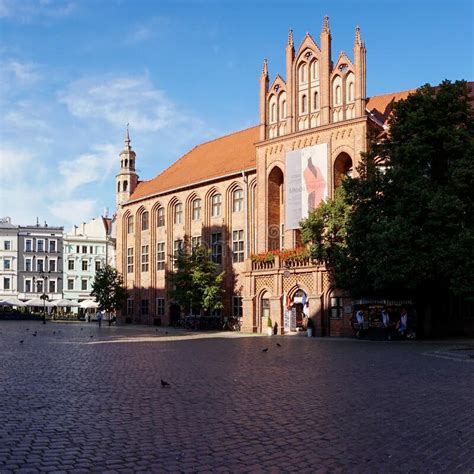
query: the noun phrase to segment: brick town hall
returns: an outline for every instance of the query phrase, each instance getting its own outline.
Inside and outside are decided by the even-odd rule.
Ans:
[[[384,130],[393,101],[407,97],[410,91],[366,98],[366,50],[358,27],[355,31],[352,59],[342,51],[333,63],[329,22],[325,16],[318,46],[308,32],[296,51],[291,30],[286,47],[286,79],[278,75],[270,81],[265,60],[260,78],[259,108],[261,121],[257,126],[230,134],[197,146],[151,180],[140,181],[136,172],[136,156],[130,145],[128,131],[120,160],[120,170],[116,179],[116,199],[118,207],[117,250],[118,269],[123,274],[130,296],[120,318],[128,322],[148,324],[169,324],[180,317],[180,309],[168,297],[170,282],[166,275],[173,270],[173,256],[186,240],[191,245],[207,244],[211,250],[211,257],[225,272],[224,316],[242,316],[242,331],[265,332],[268,315],[278,325],[280,334],[294,331],[306,315],[315,321],[315,334],[345,335],[351,333],[352,300],[332,286],[324,267],[315,265],[300,248],[299,221],[322,200],[331,197],[344,176],[353,172],[366,148],[369,126]]]

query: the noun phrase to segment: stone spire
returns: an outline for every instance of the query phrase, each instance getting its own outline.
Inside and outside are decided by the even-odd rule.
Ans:
[[[292,48],[294,47],[294,44],[293,31],[294,30],[290,29],[288,35],[288,46]]]
[[[326,33],[330,33],[329,21],[329,17],[326,15],[323,20],[323,23],[322,32]]]
[[[354,45],[357,46],[362,46],[362,43],[360,33],[360,27],[358,26],[356,26],[355,31],[355,38]]]
[[[267,59],[264,59],[262,69],[262,75],[264,76],[268,76],[268,64]]]
[[[126,128],[126,133],[124,143],[125,145],[124,150],[129,151],[131,150],[130,142],[131,142],[129,134],[129,123],[127,123]]]

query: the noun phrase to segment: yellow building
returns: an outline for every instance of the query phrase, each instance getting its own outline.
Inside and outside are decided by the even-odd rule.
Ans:
[[[344,175],[352,173],[367,145],[368,127],[383,129],[393,102],[408,95],[410,91],[366,98],[366,48],[356,27],[352,60],[342,51],[334,64],[332,60],[329,20],[325,17],[318,45],[308,33],[296,51],[291,30],[286,47],[286,80],[278,75],[270,82],[266,60],[260,77],[260,125],[198,145],[150,181],[139,181],[135,169],[135,152],[131,149],[128,131],[121,156],[116,193],[118,212],[117,241],[117,261],[119,270],[124,276],[130,296],[121,318],[127,322],[167,324],[180,317],[180,309],[168,299],[169,282],[167,275],[173,268],[172,256],[187,238],[191,245],[205,244],[210,247],[213,259],[226,271],[224,316],[242,316],[242,331],[265,332],[268,315],[277,324],[280,333],[294,332],[309,315],[315,322],[316,334],[344,335],[350,333],[351,300],[333,288],[323,267],[315,266],[300,249],[298,222],[323,199],[331,197]]]

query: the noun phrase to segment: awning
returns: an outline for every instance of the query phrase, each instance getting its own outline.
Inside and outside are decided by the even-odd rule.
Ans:
[[[96,302],[91,300],[83,300],[79,305],[80,308],[86,309],[97,308],[99,307],[99,303]]]
[[[366,299],[353,300],[353,305],[377,305],[396,306],[413,305],[415,301],[408,299],[378,299],[364,298]]]
[[[22,307],[26,306],[26,303],[22,301],[15,297],[11,297],[1,301],[0,304],[2,306],[13,306]]]
[[[75,301],[74,301],[66,299],[60,299],[62,300],[54,301],[53,300],[54,306],[59,307],[77,307],[80,305]]]
[[[53,302],[39,298],[34,298],[26,302],[26,306],[31,307],[54,307],[55,305]]]

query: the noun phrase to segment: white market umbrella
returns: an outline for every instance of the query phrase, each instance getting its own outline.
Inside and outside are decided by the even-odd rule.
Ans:
[[[53,307],[55,306],[54,303],[46,300],[42,300],[41,298],[34,298],[26,302],[26,306],[31,307]]]
[[[71,300],[65,299],[61,299],[57,301],[53,301],[54,306],[59,307],[77,307],[80,305],[76,302]]]
[[[83,300],[79,305],[79,307],[85,309],[89,309],[94,308],[94,309],[99,307],[99,303],[96,302],[91,300]]]
[[[26,306],[26,303],[22,301],[15,297],[12,297],[1,301],[0,305],[5,306],[13,306],[22,307]]]

